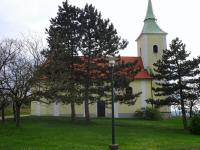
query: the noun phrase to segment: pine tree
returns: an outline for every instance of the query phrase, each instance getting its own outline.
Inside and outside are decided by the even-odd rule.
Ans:
[[[111,77],[112,73],[111,71],[113,70],[113,75],[115,94],[115,101],[121,103],[121,104],[134,105],[138,97],[140,96],[141,92],[135,93],[132,92],[132,88],[130,87],[129,87],[131,82],[133,82],[135,76],[140,70],[140,69],[137,65],[137,61],[133,62],[125,63],[118,57],[115,65],[113,69],[111,67],[108,62],[108,58],[101,58],[96,59],[96,58],[91,60],[91,66],[90,77],[93,81],[92,84],[89,89],[89,95],[90,105],[91,103],[95,103],[98,101],[104,102],[105,103],[107,107],[111,104],[112,99],[111,92],[112,91],[111,86]],[[77,66],[80,72],[80,74],[86,74],[84,64],[81,65]]]
[[[97,100],[93,97],[93,91],[91,85],[95,84],[99,78],[97,73],[101,73],[102,71],[98,65],[101,64],[105,64],[105,58],[109,56],[113,56],[118,55],[119,49],[123,49],[127,46],[128,42],[117,35],[117,32],[113,25],[109,19],[103,19],[100,12],[99,12],[91,5],[86,4],[85,9],[80,9],[76,7],[69,5],[67,1],[63,3],[63,7],[59,7],[59,11],[56,18],[51,19],[51,25],[47,31],[48,35],[48,41],[50,49],[44,52],[49,61],[48,65],[47,74],[49,74],[49,79],[54,82],[53,86],[58,85],[63,85],[63,87],[68,87],[66,92],[70,93],[69,98],[74,97],[75,91],[73,86],[84,87],[84,94],[79,94],[82,96],[76,98],[80,100],[80,97],[84,97],[85,109],[85,115],[86,121],[90,121],[89,104]],[[65,100],[67,104],[70,101],[71,104],[75,100],[70,100]],[[58,82],[64,82],[66,85],[61,84]],[[83,92],[82,87],[79,92]],[[56,92],[51,92],[53,93],[58,96]],[[80,51],[82,56],[78,55]],[[51,90],[55,91],[55,88]]]
[[[186,51],[185,46],[179,38],[175,38],[177,39],[172,40],[169,50],[164,50],[163,53],[162,59],[157,61],[154,65],[154,69],[155,73],[154,77],[155,81],[156,87],[154,87],[155,96],[157,97],[151,102],[160,105],[179,105],[181,106],[183,125],[184,129],[187,129],[186,105],[186,104],[189,100],[190,99],[194,97],[194,94],[189,92],[190,91],[191,91],[193,87],[191,86],[194,82],[193,81],[199,72],[200,57],[189,60],[190,53]]]
[[[67,1],[63,2],[63,6],[59,6],[59,9],[56,17],[50,20],[51,25],[47,31],[48,36],[47,40],[49,45],[49,49],[43,52],[47,58],[49,62],[49,66],[45,68],[48,70],[48,76],[49,82],[54,82],[51,87],[49,91],[55,91],[52,96],[66,104],[71,104],[71,117],[73,121],[75,118],[75,103],[81,104],[80,103],[78,96],[77,86],[80,86],[76,82],[77,78],[78,78],[76,73],[74,69],[74,64],[80,63],[80,58],[78,55],[78,48],[80,41],[80,30],[79,32],[80,24],[78,18],[80,15],[81,10],[75,6],[69,5]],[[64,94],[58,94],[60,93],[66,93]]]
[[[86,71],[85,76],[85,81],[84,85],[85,89],[85,100],[84,98],[85,106],[85,117],[88,122],[90,120],[89,111],[89,98],[90,94],[89,90],[92,83],[92,79],[90,75],[93,67],[94,69],[96,64],[92,63],[91,64],[92,59],[99,59],[104,58],[107,56],[111,55],[113,56],[119,52],[119,49],[123,49],[127,46],[128,42],[125,40],[121,40],[121,39],[117,34],[117,32],[113,25],[114,24],[111,24],[109,19],[102,19],[101,14],[94,6],[86,4],[85,7],[82,12],[80,17],[81,27],[81,32],[82,36],[80,44],[80,50],[84,58],[85,62],[85,67]]]
[[[191,119],[194,114],[194,112],[198,110],[198,107],[200,103],[200,77],[196,77],[198,78],[195,78],[191,80],[191,85],[190,83],[191,90],[188,90],[188,94],[192,95],[191,96],[186,103],[186,105],[189,109],[189,114]]]
[[[121,104],[125,104],[130,106],[135,104],[135,103],[137,99],[140,95],[142,92],[133,93],[131,86],[130,88],[130,83],[134,81],[134,78],[136,74],[140,71],[140,67],[139,69],[137,65],[138,62],[136,61],[134,62],[130,62],[126,63],[122,62],[119,62],[114,69],[114,87],[116,91],[115,94],[115,98],[117,102],[118,100]]]

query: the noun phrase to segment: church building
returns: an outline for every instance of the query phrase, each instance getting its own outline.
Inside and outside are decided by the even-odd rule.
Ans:
[[[137,44],[137,56],[129,57],[122,56],[122,60],[125,62],[133,62],[137,60],[138,65],[140,66],[141,70],[135,77],[133,82],[130,83],[130,87],[132,87],[132,92],[135,93],[142,92],[140,96],[136,101],[135,105],[130,106],[123,104],[119,104],[117,101],[114,105],[115,107],[115,117],[124,118],[133,117],[135,111],[139,110],[143,110],[150,105],[146,103],[146,99],[155,97],[152,92],[152,84],[153,86],[152,79],[150,72],[154,70],[152,69],[153,65],[157,60],[161,59],[163,52],[163,50],[167,48],[166,37],[167,33],[162,30],[157,23],[157,20],[153,12],[151,0],[149,0],[147,10],[146,16],[144,20],[143,28],[141,33],[136,40]],[[31,115],[42,116],[48,115],[54,116],[71,115],[71,109],[70,105],[63,105],[62,103],[58,103],[46,104],[38,102],[31,102]],[[110,117],[111,115],[111,109],[105,107],[105,104],[99,103],[95,103],[90,105],[90,115],[93,117],[103,117],[101,116]],[[84,111],[84,104],[80,105],[77,105],[75,109],[76,109],[76,117],[85,117]],[[165,113],[170,111],[168,107],[163,107],[159,110],[164,113]]]

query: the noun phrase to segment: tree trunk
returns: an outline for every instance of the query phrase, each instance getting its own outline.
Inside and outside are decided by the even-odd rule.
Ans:
[[[86,90],[85,93],[85,102],[84,100],[85,104],[85,116],[86,122],[89,122],[90,120],[89,105],[88,98],[89,90],[88,92],[89,88],[88,85],[85,90]]]
[[[71,120],[74,121],[76,116],[75,109],[75,99],[74,98],[76,93],[75,93],[71,91],[72,93],[72,98],[73,96],[71,103]],[[74,48],[72,45],[71,58],[72,56],[71,60],[70,75],[72,79],[72,81],[74,81],[74,73],[73,75],[74,71]],[[70,85],[73,90],[75,90],[76,87],[75,86],[74,82],[70,82],[72,84]]]
[[[152,109],[154,109],[154,105],[153,102],[151,103]]]
[[[176,118],[178,116],[177,113],[177,112],[175,108],[175,112]]]
[[[189,111],[190,115],[190,118],[192,118],[193,112],[193,102],[191,102],[190,105],[190,113]]]
[[[19,127],[20,125],[20,111],[21,105],[19,104],[17,105],[16,106],[16,126]]]
[[[185,108],[184,103],[184,102],[181,98],[181,106],[182,114],[183,126],[185,130],[186,130],[188,126],[187,125],[187,120]]]
[[[153,88],[152,90],[153,86],[152,79],[151,80],[151,96],[152,100],[154,99],[153,94]],[[154,107],[154,105],[152,101],[151,105],[152,105],[152,110]]]
[[[5,108],[4,107],[6,106],[2,105],[1,112],[2,123],[4,124],[5,122]]]
[[[16,121],[16,107],[14,101],[13,103],[13,117],[15,123]]]
[[[89,92],[90,78],[90,53],[89,55],[88,61],[87,64],[88,62],[87,66],[88,64],[87,69],[87,74],[85,86],[85,116],[86,122],[90,122],[90,117],[89,106],[89,102],[88,98],[89,96]]]
[[[71,120],[74,121],[76,116],[75,109],[75,103],[73,102],[71,102]]]
[[[183,91],[181,83],[182,83],[181,76],[179,72],[179,81],[180,95],[180,100],[182,115],[183,127],[186,131],[188,126],[187,125],[187,123],[186,112],[185,107],[183,95]]]

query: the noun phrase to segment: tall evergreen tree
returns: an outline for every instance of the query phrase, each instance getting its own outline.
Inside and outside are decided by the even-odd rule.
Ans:
[[[90,77],[92,81],[92,84],[89,89],[89,96],[90,104],[98,102],[98,101],[105,102],[106,106],[110,106],[108,105],[111,104],[111,94],[112,88],[111,90],[111,85],[112,69],[113,71],[113,77],[115,93],[115,101],[119,102],[120,103],[130,105],[134,105],[138,97],[141,93],[142,92],[134,93],[133,94],[132,89],[133,88],[129,87],[131,82],[133,82],[135,76],[140,70],[140,69],[137,64],[138,62],[136,61],[131,63],[131,62],[127,63],[123,62],[120,57],[118,57],[115,65],[113,69],[109,64],[108,59],[109,58],[97,58],[91,59],[91,64]],[[80,74],[86,74],[85,67],[86,64],[82,64],[78,66],[77,65],[77,70],[79,70]]]
[[[199,110],[198,105],[199,107],[200,101],[200,77],[196,77],[198,78],[192,79],[192,82],[190,86],[191,86],[191,90],[188,90],[188,94],[191,94],[191,96],[188,100],[186,104],[186,105],[189,109],[189,112],[190,118],[192,117],[195,111]]]
[[[59,10],[56,18],[50,20],[51,24],[47,31],[48,35],[48,41],[50,49],[44,52],[49,61],[49,67],[50,80],[56,82],[55,85],[61,82],[67,83],[62,87],[69,87],[64,91],[72,94],[72,95],[68,97],[74,97],[73,94],[76,88],[72,86],[77,86],[77,82],[81,88],[83,84],[85,89],[84,95],[85,111],[85,117],[88,122],[90,120],[89,109],[89,103],[94,100],[95,101],[92,97],[91,85],[93,84],[97,78],[98,74],[94,77],[95,72],[99,72],[100,70],[98,64],[105,63],[104,59],[108,56],[113,56],[119,53],[119,49],[123,49],[127,46],[128,42],[117,35],[117,32],[112,23],[110,23],[109,19],[102,19],[101,14],[91,5],[86,4],[85,9],[80,9],[70,5],[66,2],[63,2],[63,7],[59,7]],[[80,51],[82,56],[77,56]],[[68,99],[66,102],[73,101]]]
[[[154,87],[155,95],[158,98],[154,101],[156,104],[163,105],[171,105],[175,104],[181,106],[183,125],[184,129],[187,129],[186,105],[186,104],[189,100],[195,96],[194,93],[190,93],[189,91],[191,91],[193,87],[191,86],[194,82],[194,78],[199,72],[200,57],[189,60],[190,53],[186,51],[185,46],[179,38],[175,38],[177,39],[172,40],[169,50],[164,50],[163,53],[162,59],[157,61],[154,65],[154,69],[155,73],[154,77],[155,81],[156,87]]]
[[[50,62],[48,68],[49,73],[48,79],[54,82],[53,86],[51,90],[57,91],[53,94],[61,92],[66,93],[65,95],[61,94],[59,96],[56,94],[65,104],[71,104],[71,112],[72,110],[71,117],[73,121],[75,118],[75,105],[77,98],[77,93],[75,92],[77,88],[77,83],[75,84],[77,78],[76,74],[74,70],[74,64],[80,63],[80,57],[78,57],[78,48],[80,40],[80,30],[79,32],[80,24],[78,18],[80,15],[81,10],[75,6],[69,5],[67,1],[63,2],[63,6],[59,6],[59,9],[56,17],[51,19],[50,22],[51,24],[48,30],[46,30],[48,35],[47,41],[48,41],[50,49],[43,52],[47,58]]]
[[[125,40],[121,40],[121,39],[117,34],[117,32],[113,25],[113,24],[110,23],[109,19],[102,19],[101,14],[94,6],[86,4],[80,16],[81,28],[81,36],[82,36],[80,44],[80,50],[84,58],[86,64],[85,66],[86,68],[85,81],[84,85],[85,89],[85,96],[84,100],[85,104],[85,117],[88,122],[90,120],[89,105],[89,90],[92,82],[91,73],[93,67],[94,69],[96,64],[91,64],[92,59],[96,59],[104,57],[111,55],[113,56],[119,52],[119,49],[123,49],[127,46],[128,42]]]

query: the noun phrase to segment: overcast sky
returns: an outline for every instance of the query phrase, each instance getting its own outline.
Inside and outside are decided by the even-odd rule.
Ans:
[[[62,0],[0,0],[0,38],[11,37],[16,37],[23,33],[23,34],[34,33],[38,34],[45,39],[45,28],[48,28],[49,24],[49,20],[51,17],[55,17],[58,9],[58,5],[62,5]],[[161,28],[168,33],[167,39],[168,45],[173,38],[178,37],[183,40],[184,43],[186,43],[186,49],[191,52],[193,56],[200,55],[200,0],[152,0],[153,9],[158,23]],[[143,25],[143,21],[145,17],[147,8],[148,0],[69,0],[69,3],[83,8],[86,3],[93,4],[98,10],[102,12],[103,18],[109,18],[113,23],[115,27],[118,31],[119,35],[129,41],[129,46],[120,54],[126,56],[136,56],[136,49],[137,49],[135,40],[139,35],[142,29]]]

